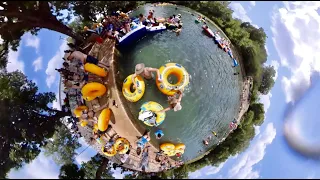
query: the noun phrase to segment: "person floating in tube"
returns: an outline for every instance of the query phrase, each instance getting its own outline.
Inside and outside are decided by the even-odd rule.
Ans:
[[[145,110],[147,111],[142,111],[144,112],[140,114],[138,118],[140,120],[144,122],[146,122],[151,125],[153,126],[157,126],[158,124],[156,122],[156,117],[157,117],[156,113],[155,113],[151,111]]]
[[[171,110],[172,108],[175,112],[180,110],[182,109],[181,102],[183,94],[183,89],[180,90],[179,90],[172,96],[168,96],[169,107],[166,108],[158,112],[161,113]]]
[[[164,134],[162,130],[158,129],[155,133],[156,139],[161,139],[162,138]]]
[[[142,63],[140,63],[135,66],[135,72],[132,76],[133,87],[134,89],[138,86],[136,86],[136,82],[134,80],[137,75],[139,75],[148,80],[153,79],[155,78],[154,74],[151,72],[156,72],[158,79],[159,82],[163,82],[162,81],[159,70],[155,68],[148,67],[144,67],[146,66]]]

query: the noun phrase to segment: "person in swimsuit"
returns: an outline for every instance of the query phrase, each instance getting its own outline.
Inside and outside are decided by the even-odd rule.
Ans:
[[[172,96],[168,96],[169,107],[166,108],[158,112],[161,113],[171,110],[172,108],[175,112],[181,110],[182,108],[181,104],[180,104],[182,99],[183,93],[183,89],[180,90],[179,90]]]
[[[147,146],[143,151],[141,160],[140,165],[142,172],[145,172],[146,170],[146,168],[148,168],[149,161],[149,157],[148,154],[149,156],[148,148],[151,146]]]
[[[179,36],[182,30],[182,25],[180,24],[179,23],[178,28],[179,29],[175,30],[177,36]]]
[[[100,108],[93,109],[83,110],[81,113],[81,117],[80,115],[81,119],[82,119],[90,121],[94,123],[97,123],[98,119],[96,113],[96,112],[100,111],[108,107],[108,104],[105,104],[99,107]]]
[[[150,131],[148,131],[148,132],[144,134],[141,138],[136,141],[137,147],[137,151],[136,149],[137,155],[140,155],[141,151],[144,149],[146,142],[147,144],[150,140]]]
[[[83,64],[87,63],[91,63],[107,69],[109,68],[109,65],[105,63],[100,61],[94,57],[93,56],[87,55],[79,51],[71,51],[67,50],[66,52],[65,50],[65,54],[63,59],[71,61],[75,58],[76,59],[80,59]]]
[[[204,145],[208,146],[209,144],[210,143],[206,140],[203,140]]]
[[[114,144],[116,139],[120,138],[118,137],[120,136],[116,134],[114,135],[111,137],[110,136],[110,140],[106,143],[104,147],[103,152],[109,152]]]
[[[152,72],[156,72],[158,79],[158,81],[162,82],[162,80],[160,76],[160,73],[158,69],[149,67],[144,67],[146,66],[142,63],[140,63],[135,66],[135,72],[132,76],[131,79],[133,83],[133,87],[135,90],[136,86],[136,82],[134,80],[137,75],[139,75],[148,80],[153,78],[155,76],[152,73]]]

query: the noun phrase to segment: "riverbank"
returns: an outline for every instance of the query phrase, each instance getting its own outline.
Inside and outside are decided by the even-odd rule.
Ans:
[[[116,133],[122,137],[126,138],[130,143],[132,147],[130,153],[129,160],[122,166],[126,168],[131,169],[138,171],[142,171],[139,165],[141,158],[141,154],[139,157],[136,153],[135,149],[137,148],[135,142],[138,138],[142,136],[142,131],[136,128],[137,127],[133,124],[134,120],[130,118],[125,108],[125,102],[122,100],[120,92],[117,86],[118,82],[117,81],[117,55],[115,47],[115,41],[110,39],[106,39],[102,44],[96,43],[94,45],[89,53],[89,55],[96,57],[101,61],[105,62],[109,62],[111,66],[108,72],[108,76],[105,82],[107,84],[108,92],[103,96],[92,102],[86,102],[86,105],[90,108],[97,108],[100,106],[107,104],[108,108],[110,108],[112,112],[112,116],[109,123],[112,127],[111,131],[106,133],[106,137],[102,137],[106,143],[112,135]],[[150,143],[147,144],[151,146],[149,149],[149,166],[146,170],[146,172],[158,172],[160,167],[159,163],[155,162],[155,152],[159,152],[159,149]],[[92,129],[89,125],[85,127],[79,127],[80,132],[84,137],[87,143],[89,144],[102,155],[101,149],[102,145],[95,142],[93,143],[89,140],[92,136]],[[110,160],[120,165],[120,158],[118,154],[113,157],[108,157]],[[117,106],[112,105],[114,100]],[[170,159],[171,165],[175,162]],[[98,115],[101,112],[97,112]]]

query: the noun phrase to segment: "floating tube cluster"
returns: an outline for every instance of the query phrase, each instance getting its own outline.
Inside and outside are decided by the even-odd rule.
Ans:
[[[184,154],[184,151],[186,147],[184,144],[180,143],[176,145],[175,145],[171,143],[164,143],[160,145],[160,149],[165,152],[163,153],[169,156],[175,156],[177,153]]]
[[[130,147],[130,143],[127,139],[123,138],[118,138],[109,150],[110,151],[104,152],[104,147],[105,149],[104,145],[101,149],[101,150],[105,156],[111,157],[117,154],[117,153],[120,154],[124,154],[128,152],[126,151],[128,151]]]
[[[156,124],[155,126],[158,126],[163,123],[164,119],[165,121],[166,114],[164,113],[159,113],[158,111],[164,110],[163,109],[163,107],[158,103],[151,101],[143,103],[140,109],[139,115],[145,111],[148,110],[154,112],[156,112]],[[144,125],[145,124],[148,126],[154,126],[154,125],[149,124],[148,122],[144,121]]]

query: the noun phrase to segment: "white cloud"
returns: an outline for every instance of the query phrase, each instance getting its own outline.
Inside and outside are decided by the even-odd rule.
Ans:
[[[235,164],[228,172],[229,178],[253,179],[259,178],[259,172],[255,170],[253,170],[253,166],[258,163],[263,159],[267,145],[271,144],[276,135],[276,130],[273,125],[273,123],[269,123],[266,127],[264,132],[258,136],[256,140],[250,146],[240,157],[237,162],[233,163]]]
[[[271,55],[269,51],[268,50],[267,45],[265,45],[266,52],[269,57]]]
[[[320,7],[320,3],[315,1],[311,2],[284,2],[284,8],[274,9],[272,17],[272,26],[271,28],[273,35],[272,39],[275,47],[280,58],[281,65],[288,68],[291,72],[291,77],[282,77],[282,86],[286,96],[286,102],[294,102],[294,100],[300,97],[310,86],[311,81],[310,80],[311,74],[315,72],[320,73],[320,62],[318,58],[320,54],[320,44],[318,43],[320,40],[320,15],[316,12]]]
[[[226,162],[226,161],[222,163],[217,167],[213,166],[212,166],[209,168],[208,169],[206,173],[204,174],[209,175],[213,175],[218,173],[223,167]]]
[[[59,110],[61,110],[60,102],[59,93],[57,92],[56,94],[55,92],[56,100],[55,99],[52,103],[52,108]]]
[[[122,175],[121,172],[121,168],[116,168],[116,170],[114,170],[113,167],[111,171],[114,173],[111,175],[114,175],[112,176],[116,178],[114,179],[123,179],[125,175],[124,172]]]
[[[16,70],[20,70],[20,71],[24,72],[24,62],[18,59],[21,51],[21,48],[19,47],[18,46],[17,51],[10,50],[12,49],[9,47],[10,48],[8,54],[8,59],[7,70],[8,72],[12,72]]]
[[[202,171],[201,173],[202,169],[198,170],[194,171],[196,172],[189,173],[189,177],[192,179],[196,179],[202,175]]]
[[[32,47],[36,49],[36,53],[39,53],[40,41],[40,40],[37,36],[33,35],[30,33],[26,33],[22,38],[24,42],[25,40],[25,45],[29,47]]]
[[[62,66],[63,60],[64,51],[68,49],[67,42],[65,41],[63,41],[59,48],[59,49],[54,56],[49,60],[46,71],[47,77],[46,79],[46,83],[49,88],[51,88],[52,84],[56,82],[57,83],[59,82],[55,80],[58,75],[58,72],[54,69],[59,68]]]
[[[47,157],[41,152],[37,158],[30,163],[25,165],[21,168],[17,170],[13,169],[9,172],[8,177],[11,179],[58,179],[60,168],[59,166],[55,164],[51,157]]]
[[[257,25],[252,23],[252,21],[247,14],[246,10],[244,8],[240,3],[236,2],[233,2],[229,4],[230,8],[234,11],[232,16],[235,18],[241,19],[244,22],[248,22],[253,26],[257,28],[260,28]]]
[[[256,4],[256,2],[254,1],[249,1],[251,6],[255,6]]]
[[[228,160],[224,161],[226,162],[221,163],[218,167],[212,166],[206,166],[202,168],[191,173],[189,173],[189,177],[192,178],[202,178],[200,177],[205,175],[207,176],[216,174],[223,168],[225,164]],[[231,158],[235,158],[233,157],[235,156],[231,157]]]
[[[83,137],[79,139],[79,143],[80,143],[82,147],[76,150],[77,153],[82,153],[75,158],[75,159],[78,164],[81,165],[82,162],[88,162],[91,158],[92,157],[96,155],[97,153],[98,152],[91,147],[87,147],[89,146],[86,142]]]
[[[40,57],[42,56],[38,57],[35,61],[34,60],[32,65],[34,66],[34,71],[36,72],[42,69],[42,57]]]

